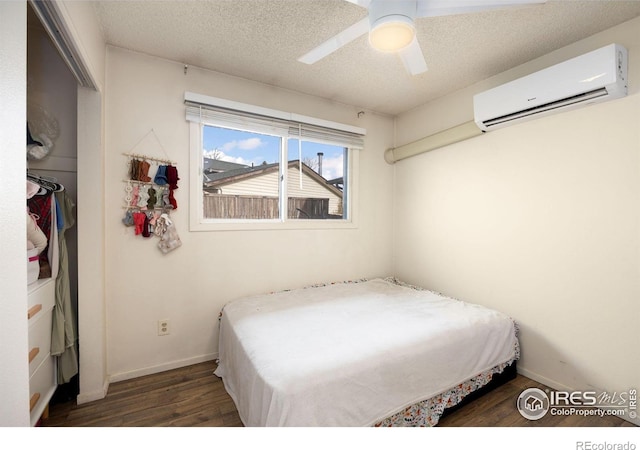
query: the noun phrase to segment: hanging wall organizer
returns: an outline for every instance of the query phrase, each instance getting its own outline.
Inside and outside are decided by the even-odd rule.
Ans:
[[[182,245],[174,224],[170,217],[170,212],[179,208],[173,192],[178,188],[179,177],[176,165],[170,159],[162,159],[134,153],[122,153],[127,159],[128,178],[123,180],[125,193],[123,207],[126,211],[122,221],[125,226],[133,227],[135,235],[145,238],[159,237],[158,247],[162,253],[166,254]],[[145,139],[150,136],[154,137],[166,155],[166,153],[153,129],[152,129],[134,146],[133,151]]]

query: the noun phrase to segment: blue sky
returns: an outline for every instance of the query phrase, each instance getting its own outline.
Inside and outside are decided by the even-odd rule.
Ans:
[[[205,126],[203,133],[204,157],[215,157],[219,159],[249,165],[259,165],[264,162],[273,163],[278,161],[280,138],[275,136],[208,126]],[[335,146],[304,141],[302,151],[302,159],[305,163],[309,159],[317,160],[317,152],[323,152],[323,175],[327,180],[343,176],[343,148]],[[289,160],[299,159],[298,140],[289,139]]]

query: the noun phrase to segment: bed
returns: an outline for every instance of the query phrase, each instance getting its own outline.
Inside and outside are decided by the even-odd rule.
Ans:
[[[434,426],[447,408],[456,405],[506,371],[512,373],[520,353],[515,321],[503,313],[405,284],[393,278],[386,278],[328,284],[237,299],[226,304],[220,313],[219,357],[215,375],[222,378],[225,388],[234,401],[244,426],[328,426],[351,427],[378,426]]]

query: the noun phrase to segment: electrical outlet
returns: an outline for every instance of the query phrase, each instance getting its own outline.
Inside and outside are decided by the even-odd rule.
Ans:
[[[169,320],[168,319],[158,320],[158,334],[159,336],[168,335],[170,334],[169,324]]]

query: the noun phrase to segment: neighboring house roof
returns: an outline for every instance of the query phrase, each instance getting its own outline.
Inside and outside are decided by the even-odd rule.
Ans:
[[[338,177],[327,181],[327,184],[332,185],[338,188],[339,189],[341,189],[341,187],[344,183],[344,181],[343,177]]]
[[[219,172],[231,170],[241,168],[245,168],[250,166],[222,160],[209,158],[204,158],[204,164],[203,171],[206,173]]]
[[[272,163],[251,167],[243,167],[216,173],[205,174],[204,184],[206,188],[215,188],[239,182],[251,178],[263,175],[267,173],[279,170],[279,163]],[[334,194],[341,198],[343,194],[341,190],[331,184],[324,178],[304,163],[302,163],[302,172]],[[299,160],[289,161],[288,168],[297,168],[300,164]]]
[[[212,180],[214,175],[221,172],[228,172],[230,171],[248,168],[249,166],[232,162],[221,160],[209,158],[204,158],[203,169],[203,177],[205,185]]]

